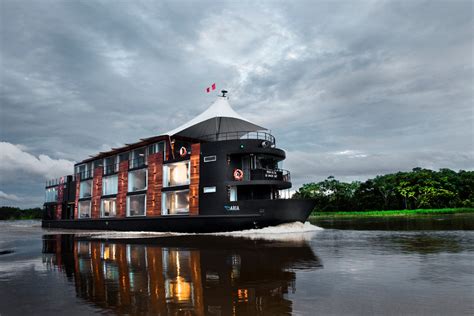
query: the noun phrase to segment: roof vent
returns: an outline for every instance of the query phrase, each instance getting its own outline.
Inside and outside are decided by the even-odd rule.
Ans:
[[[222,97],[226,97],[226,94],[229,92],[226,90],[221,90],[222,96]]]

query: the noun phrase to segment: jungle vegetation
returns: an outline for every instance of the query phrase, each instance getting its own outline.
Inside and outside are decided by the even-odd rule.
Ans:
[[[420,168],[415,168],[409,172],[399,172],[391,174],[377,176],[364,182],[356,181],[349,183],[339,181],[332,176],[323,181],[304,184],[295,194],[292,198],[310,198],[318,201],[314,211],[319,212],[345,212],[393,210],[437,209],[456,208],[474,208],[474,171],[466,171],[462,170],[458,172],[448,169],[433,170]]]

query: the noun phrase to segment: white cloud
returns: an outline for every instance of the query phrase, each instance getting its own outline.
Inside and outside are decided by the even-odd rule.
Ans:
[[[0,174],[3,179],[16,175],[19,173],[37,175],[41,176],[46,179],[55,178],[73,173],[74,162],[63,159],[54,159],[46,155],[40,155],[37,157],[27,152],[25,146],[12,144],[8,142],[0,142]]]
[[[0,200],[16,201],[20,201],[20,198],[17,196],[13,194],[8,194],[0,190]]]

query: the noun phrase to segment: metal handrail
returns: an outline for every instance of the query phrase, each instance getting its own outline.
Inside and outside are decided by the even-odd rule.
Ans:
[[[197,138],[207,141],[220,141],[240,139],[254,139],[265,140],[270,142],[273,144],[277,144],[274,136],[270,134],[265,132],[243,131],[239,131],[237,132],[228,132],[212,134],[204,135]]]

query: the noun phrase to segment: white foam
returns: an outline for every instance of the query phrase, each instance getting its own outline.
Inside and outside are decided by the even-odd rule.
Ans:
[[[294,241],[301,240],[307,240],[311,238],[316,232],[324,230],[323,228],[313,225],[308,222],[303,223],[299,222],[292,222],[294,223],[289,223],[257,229],[252,229],[239,231],[216,233],[209,234],[212,235],[221,236],[225,236],[242,237],[252,239],[284,240]]]

